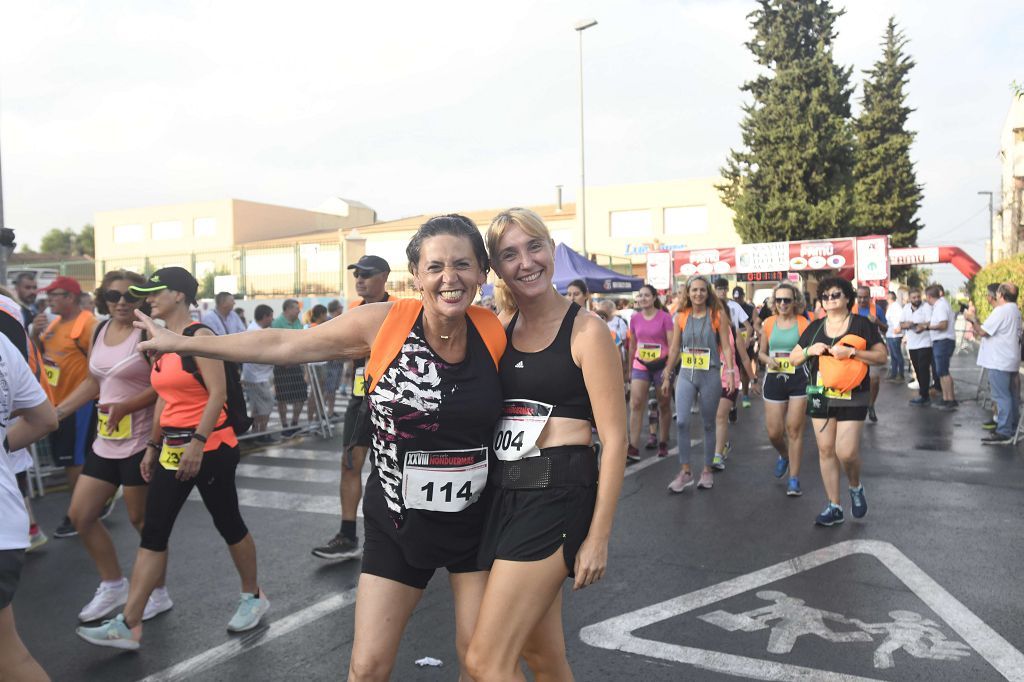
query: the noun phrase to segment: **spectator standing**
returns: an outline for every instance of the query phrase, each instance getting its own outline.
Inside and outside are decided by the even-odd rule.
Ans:
[[[79,296],[79,306],[82,310],[94,315],[95,317],[96,309],[96,305],[93,296],[88,292],[82,292]]]
[[[904,307],[898,304],[897,294],[889,291],[888,298],[889,302],[885,313],[887,329],[885,336],[890,360],[890,366],[887,379],[901,382],[905,381],[905,363],[902,348],[904,335],[900,327]]]
[[[1019,374],[1021,358],[1021,315],[1017,304],[1018,288],[1015,284],[1007,282],[1000,285],[997,291],[995,307],[983,325],[973,313],[966,318],[981,341],[977,362],[980,367],[987,368],[992,398],[997,407],[997,423],[995,431],[981,440],[985,444],[1011,444],[1015,436],[1019,419],[1020,402],[1019,389],[1015,387],[1015,375]]]
[[[289,437],[297,433],[303,406],[308,398],[308,385],[305,379],[303,367],[296,365],[280,366],[275,364],[273,372],[276,399],[284,436]],[[274,328],[300,330],[304,328],[300,318],[300,303],[294,299],[287,299],[283,304],[281,315],[274,319],[271,325]],[[292,419],[289,426],[287,415],[289,405],[292,405]]]
[[[253,432],[263,434],[256,438],[257,442],[269,444],[276,440],[267,433],[269,418],[274,406],[274,398],[272,382],[275,368],[271,365],[244,363],[242,369],[242,383],[250,413],[253,420]],[[261,304],[256,307],[253,320],[248,327],[248,332],[270,328],[274,318],[273,310],[269,305]]]
[[[886,316],[887,306],[885,302],[875,300],[871,295],[870,287],[861,285],[857,288],[855,313],[865,317],[878,328],[880,335],[884,337],[888,330],[888,325]],[[884,365],[869,365],[870,384],[870,393],[867,417],[872,422],[877,422],[877,416],[875,410],[875,405],[880,387]]]
[[[18,274],[15,280],[15,294],[22,311],[23,324],[27,330],[40,310],[37,304],[37,297],[38,285],[34,274],[29,272],[23,272]]]
[[[89,375],[88,358],[97,318],[80,308],[79,297],[82,292],[79,283],[71,277],[60,276],[45,289],[50,309],[58,317],[50,323],[44,311],[40,311],[33,322],[33,339],[43,355],[44,370],[56,404],[63,402]],[[64,467],[70,490],[74,488],[85,461],[86,450],[96,437],[96,417],[95,400],[90,400],[72,413],[63,417],[58,428],[50,437],[51,451],[55,465]],[[54,533],[55,538],[73,537],[77,533],[67,514]]]
[[[623,363],[623,370],[624,382],[628,382],[629,378],[628,366],[626,357],[629,346],[630,332],[629,324],[619,314],[613,301],[606,299],[597,303],[595,307],[597,313],[606,323],[613,337],[615,344]]]
[[[903,312],[900,328],[906,335],[909,354],[917,378],[919,397],[910,401],[911,405],[924,406],[930,405],[929,389],[931,382],[932,346],[931,335],[928,329],[932,318],[932,310],[930,305],[922,299],[922,291],[918,288],[911,288],[909,295],[909,301]]]
[[[955,314],[948,302],[941,287],[934,285],[927,287],[925,294],[932,311],[929,329],[932,339],[934,366],[940,385],[942,396],[938,407],[945,410],[955,410],[958,406],[955,396],[954,382],[950,372],[950,363],[956,347]]]
[[[246,329],[248,329],[248,322],[247,322],[244,308],[240,307],[236,307],[234,311]]]
[[[752,407],[749,396],[750,382],[753,377],[756,384],[757,376],[751,376],[751,362],[746,350],[748,340],[753,338],[753,327],[749,316],[744,308],[737,302],[729,298],[728,280],[719,277],[714,283],[716,294],[725,308],[734,331],[735,361],[734,367],[739,369],[742,388],[742,405],[746,408]],[[737,422],[737,413],[735,403],[729,411],[728,417],[730,422]]]
[[[246,326],[240,317],[234,312],[235,304],[234,296],[227,292],[218,292],[215,297],[215,307],[202,315],[201,322],[210,328],[216,334],[221,336],[246,331]]]

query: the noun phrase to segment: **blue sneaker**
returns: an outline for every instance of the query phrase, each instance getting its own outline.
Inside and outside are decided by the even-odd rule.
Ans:
[[[830,503],[815,519],[815,524],[821,526],[830,527],[836,525],[842,524],[844,520],[844,515],[841,507]]]
[[[788,459],[779,456],[775,464],[774,470],[774,474],[776,478],[781,478],[787,472],[789,465]]]
[[[867,505],[862,484],[856,489],[851,487],[850,491],[852,510],[852,515],[856,518],[861,518],[865,516],[867,512]]]
[[[789,480],[787,490],[787,496],[802,496],[802,491],[800,487],[799,481],[797,477],[790,477]]]
[[[231,632],[242,632],[250,630],[258,626],[261,619],[271,604],[261,590],[256,594],[242,592],[239,605],[227,628]]]
[[[716,453],[713,458],[713,461],[710,467],[716,471],[723,471],[726,467],[723,456],[720,454]]]
[[[925,407],[931,404],[930,398],[919,397],[909,400],[909,404],[913,406],[918,406]]]
[[[751,406],[751,401],[749,397],[750,396],[744,395],[741,400],[741,404],[743,408],[750,408]]]
[[[80,638],[93,645],[128,650],[138,650],[140,646],[141,632],[141,627],[129,628],[125,622],[123,614],[111,620],[104,621],[101,625],[93,627],[76,627],[76,633]]]

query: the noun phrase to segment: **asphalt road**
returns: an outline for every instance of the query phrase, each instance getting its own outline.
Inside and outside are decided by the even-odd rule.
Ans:
[[[630,467],[619,507],[606,580],[580,593],[566,592],[564,614],[569,657],[578,680],[858,679],[942,681],[1024,679],[1024,584],[1019,578],[1024,463],[1018,449],[980,446],[982,410],[968,401],[955,413],[908,407],[909,390],[885,383],[879,403],[879,423],[865,427],[862,472],[870,510],[863,520],[848,519],[843,526],[825,530],[812,524],[824,501],[811,432],[807,433],[801,498],[785,497],[784,483],[771,476],[774,454],[764,434],[760,403],[741,411],[726,472],[717,475],[714,490],[669,495],[665,487],[675,472],[674,456]],[[29,558],[15,605],[19,630],[30,649],[55,680],[272,680],[344,678],[353,635],[353,600],[359,562],[328,564],[308,553],[337,530],[338,444],[308,439],[246,456],[238,475],[244,516],[257,542],[262,585],[273,603],[264,627],[239,637],[224,630],[237,602],[238,585],[230,560],[201,503],[186,504],[172,538],[168,585],[176,607],[145,626],[144,646],[137,654],[89,647],[75,637],[76,615],[97,586],[96,572],[77,540],[54,540]],[[442,571],[430,584],[403,640],[394,674],[396,680],[456,680],[450,588]],[[107,522],[128,571],[138,542],[121,506]],[[36,501],[37,514],[49,531],[64,513],[68,495],[57,493]],[[955,359],[960,397],[973,397],[976,375],[970,358]],[[443,660],[441,668],[417,668],[413,661],[428,656]]]

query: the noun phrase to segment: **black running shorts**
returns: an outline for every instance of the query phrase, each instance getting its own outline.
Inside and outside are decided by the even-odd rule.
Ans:
[[[107,482],[115,486],[121,485],[126,487],[147,485],[141,474],[140,465],[145,453],[145,449],[125,458],[117,459],[105,458],[98,455],[90,450],[87,454],[82,474],[100,480]]]

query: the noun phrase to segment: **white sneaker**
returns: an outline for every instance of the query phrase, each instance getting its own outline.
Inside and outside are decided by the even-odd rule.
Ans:
[[[919,388],[919,382],[915,379],[907,384],[907,388],[911,390],[918,390]]]
[[[126,604],[129,592],[129,582],[123,578],[119,586],[111,587],[105,586],[102,582],[97,589],[93,598],[81,611],[78,616],[80,622],[85,623],[100,620]]]
[[[142,620],[147,621],[169,610],[174,606],[165,587],[161,588],[156,588],[151,594],[145,607]]]
[[[241,632],[253,629],[258,626],[263,616],[270,607],[270,603],[265,594],[260,591],[256,594],[242,592],[239,605],[227,628],[229,632]]]

